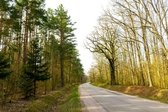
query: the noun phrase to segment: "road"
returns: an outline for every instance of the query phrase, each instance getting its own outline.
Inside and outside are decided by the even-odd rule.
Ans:
[[[88,83],[86,83],[81,85],[80,85],[79,89],[80,93],[80,97],[83,105],[84,105],[83,111],[86,112],[168,112],[168,104],[161,103],[156,101],[149,100],[137,97],[138,96],[132,96],[109,90],[97,87],[94,86]]]

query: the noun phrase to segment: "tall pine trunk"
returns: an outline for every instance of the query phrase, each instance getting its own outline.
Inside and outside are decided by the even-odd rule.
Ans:
[[[60,65],[61,79],[61,87],[64,87],[64,50],[63,46],[64,42],[63,44],[64,38],[64,32],[61,32],[61,37],[60,50]]]
[[[23,48],[24,46],[23,57],[23,65],[25,65],[27,60],[27,52],[28,38],[28,5],[26,8],[26,15],[25,26],[24,39],[24,45]]]

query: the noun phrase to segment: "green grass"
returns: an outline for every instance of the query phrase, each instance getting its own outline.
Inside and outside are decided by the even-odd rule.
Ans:
[[[48,112],[52,107],[55,103],[57,103],[58,98],[62,95],[60,94],[63,93],[63,90],[61,90],[54,92],[49,94],[49,95],[44,96],[44,97],[34,101],[27,105],[25,109],[25,112]]]
[[[51,93],[43,97],[33,101],[26,106],[24,110],[24,112],[52,112],[50,111],[55,112],[81,112],[81,107],[80,100],[78,92],[78,86],[74,85],[70,86],[67,86],[61,89]],[[54,109],[53,111],[53,107],[55,107]]]
[[[70,93],[65,99],[62,104],[61,103],[58,107],[58,111],[61,112],[81,112],[81,105],[79,96],[78,91],[78,87],[76,87],[78,86],[74,87],[72,91]]]

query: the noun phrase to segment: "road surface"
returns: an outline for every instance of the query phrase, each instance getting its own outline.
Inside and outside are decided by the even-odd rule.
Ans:
[[[118,92],[112,91],[105,89],[93,86],[91,84],[87,83],[80,85],[79,89],[80,93],[80,97],[83,105],[84,105],[83,111],[86,112],[168,112],[168,104],[161,103],[156,101],[149,100],[137,97],[138,96],[132,96],[123,94]]]

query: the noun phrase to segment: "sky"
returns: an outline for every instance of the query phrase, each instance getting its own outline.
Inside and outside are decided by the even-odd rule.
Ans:
[[[103,10],[106,9],[106,8],[110,2],[110,0],[46,0],[46,7],[55,9],[57,8],[59,4],[63,4],[64,8],[68,11],[68,13],[71,17],[72,22],[76,22],[75,26],[73,26],[77,29],[74,32],[75,36],[77,39],[77,48],[79,51],[79,57],[81,60],[81,62],[86,73],[88,72],[94,62],[93,54],[85,47],[84,42],[85,44],[87,39],[86,39],[89,35],[94,29],[94,26],[96,26],[98,18],[103,14]]]

